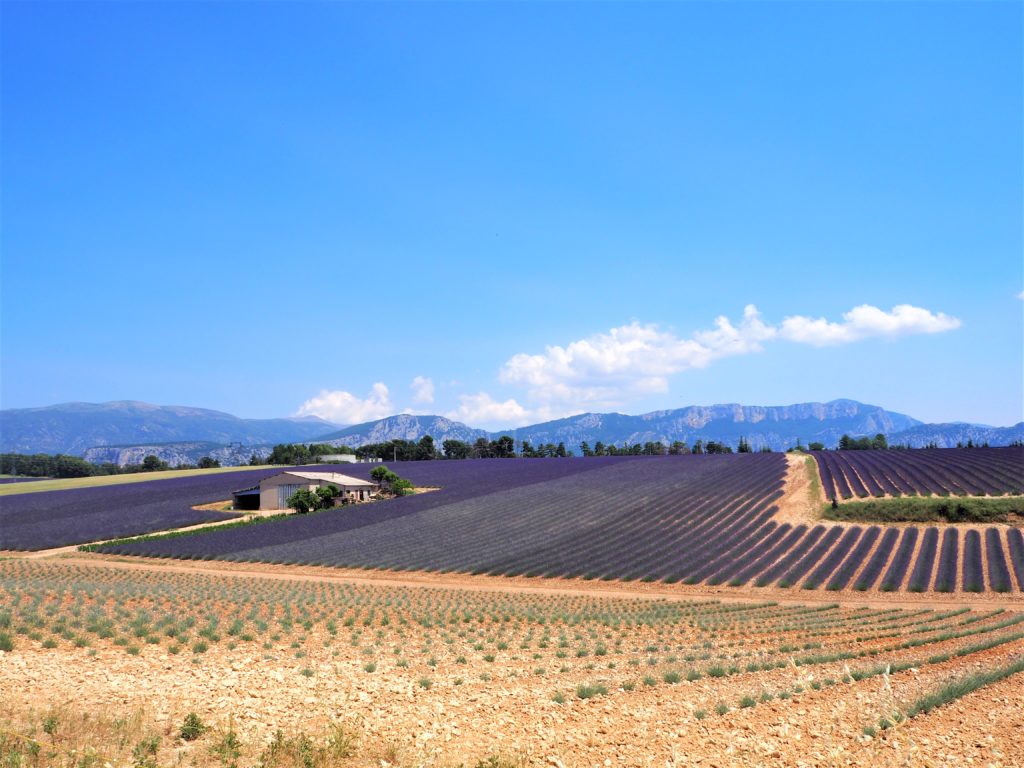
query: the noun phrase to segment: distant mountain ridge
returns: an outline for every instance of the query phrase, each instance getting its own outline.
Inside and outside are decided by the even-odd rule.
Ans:
[[[190,441],[201,441],[221,444],[238,443],[253,445],[308,441],[336,428],[335,424],[319,419],[242,419],[221,411],[181,406],[159,406],[137,401],[115,401],[106,403],[68,403],[38,408],[0,410],[0,451],[28,453],[63,453],[80,455],[88,448],[112,445],[123,446]]]
[[[323,442],[353,447],[396,439],[417,440],[429,433],[440,447],[446,438],[469,442],[507,434],[535,445],[562,442],[577,453],[581,442],[621,445],[650,442],[723,441],[733,446],[744,436],[755,450],[765,446],[777,450],[817,441],[833,448],[844,433],[855,437],[885,433],[891,444],[954,446],[960,441],[1001,445],[1024,439],[1024,422],[1007,428],[962,423],[926,424],[909,416],[846,398],[823,403],[805,403],[782,406],[752,406],[724,404],[655,411],[639,415],[588,413],[515,429],[489,432],[437,415],[400,414],[343,428],[321,419],[241,419],[220,411],[124,401],[100,404],[72,403],[43,408],[0,410],[0,448],[3,452],[76,454],[95,462],[135,463],[151,453],[170,463],[193,463],[206,454],[226,464],[245,463],[253,453],[263,458],[274,443]]]
[[[799,440],[805,444],[814,440],[833,446],[842,434],[859,435],[898,432],[920,425],[919,421],[908,416],[851,400],[837,400],[826,403],[807,403],[784,406],[747,406],[736,404],[725,404],[656,411],[636,416],[589,413],[525,427],[515,431],[515,438],[529,440],[532,444],[564,442],[568,448],[586,441],[592,446],[599,440],[607,444],[683,441],[691,446],[696,440],[724,441],[734,445],[744,436],[756,451],[765,445],[775,451],[791,447]]]
[[[353,447],[369,443],[378,443],[398,439],[415,441],[426,435],[432,436],[439,449],[443,440],[450,439],[472,442],[481,437],[489,437],[489,433],[443,417],[434,415],[420,416],[409,414],[399,414],[379,420],[350,426],[338,431],[321,436],[318,442],[329,442],[336,445],[345,445]]]

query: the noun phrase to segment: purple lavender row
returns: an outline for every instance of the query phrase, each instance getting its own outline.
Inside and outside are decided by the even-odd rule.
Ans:
[[[984,590],[984,578],[980,535],[977,530],[971,529],[966,532],[964,547],[963,576],[963,591],[968,592],[980,592]]]
[[[985,535],[986,554],[988,561],[988,568],[989,584],[992,590],[999,592],[1008,592],[1012,590],[1010,576],[1003,550],[999,529],[995,528],[986,528]]]
[[[929,586],[933,569],[939,535],[937,527],[930,527],[925,530],[915,565],[911,574],[907,589],[912,592],[922,592],[927,590]]]
[[[1024,592],[1024,534],[1020,529],[1012,528],[1007,531],[1007,535],[1010,558],[1010,563],[1017,581],[1018,589]]]
[[[948,593],[956,590],[959,553],[959,540],[958,531],[954,528],[947,528],[943,535],[939,564],[934,587],[935,591]]]
[[[850,553],[862,533],[862,529],[858,525],[847,529],[834,549],[822,560],[802,586],[806,589],[817,589]]]
[[[893,528],[887,528],[878,547],[854,584],[854,589],[860,591],[871,589],[880,576],[899,537],[899,529]]]
[[[898,590],[909,567],[918,537],[918,530],[914,528],[906,528],[904,532],[899,546],[892,562],[886,572],[879,587],[881,591],[893,591]]]
[[[832,577],[826,586],[827,590],[835,591],[844,589],[863,562],[881,534],[881,529],[877,526],[871,526],[866,531],[856,546]]]

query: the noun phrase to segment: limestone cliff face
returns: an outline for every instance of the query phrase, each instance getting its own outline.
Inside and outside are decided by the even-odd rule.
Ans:
[[[173,466],[181,464],[196,464],[203,456],[208,456],[220,462],[222,466],[236,466],[248,464],[253,453],[260,459],[266,458],[271,452],[271,446],[234,446],[205,442],[181,442],[177,443],[124,446],[99,446],[86,449],[83,453],[83,458],[94,463],[113,463],[123,466],[131,464],[141,464],[146,456],[153,455]]]
[[[488,433],[483,430],[473,428],[440,416],[419,416],[408,414],[400,414],[377,421],[356,425],[325,435],[321,441],[339,445],[357,446],[369,443],[378,443],[398,439],[403,440],[416,441],[425,435],[431,435],[439,449],[443,440],[452,439],[472,442],[481,437],[487,437]]]

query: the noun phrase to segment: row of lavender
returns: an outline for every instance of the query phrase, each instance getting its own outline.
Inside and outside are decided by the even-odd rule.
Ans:
[[[913,495],[1020,495],[1024,486],[1024,447],[1007,447],[1003,448],[942,449],[902,451],[821,451],[814,453],[826,497],[831,499]]]

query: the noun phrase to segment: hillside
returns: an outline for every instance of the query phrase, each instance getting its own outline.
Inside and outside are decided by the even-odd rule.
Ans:
[[[337,427],[320,419],[242,419],[221,411],[181,406],[161,406],[135,401],[116,401],[105,403],[69,403],[37,408],[0,410],[0,452],[81,454],[88,448],[111,445],[128,446],[189,441],[200,441],[221,444],[238,443],[260,445],[311,440]]]

